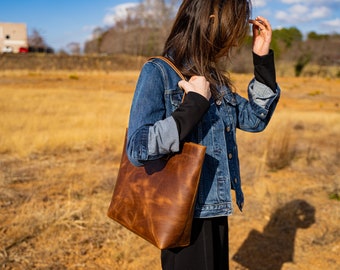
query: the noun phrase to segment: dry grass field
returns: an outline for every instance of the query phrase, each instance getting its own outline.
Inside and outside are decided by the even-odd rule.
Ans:
[[[0,269],[145,269],[149,270],[160,269],[159,251],[144,241],[107,218],[106,214],[116,177],[129,110],[138,72],[53,72],[1,71],[0,79]],[[266,131],[255,135],[238,131],[241,170],[246,201],[243,213],[236,211],[230,218],[230,269],[271,270],[287,270],[340,269],[340,79],[280,77],[279,81],[282,89],[282,97],[276,112]],[[242,95],[251,75],[231,75]]]

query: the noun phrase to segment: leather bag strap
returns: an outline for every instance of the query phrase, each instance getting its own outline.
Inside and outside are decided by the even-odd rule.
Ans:
[[[150,58],[149,59],[149,60],[157,58],[162,60],[168,64],[178,75],[182,80],[186,80],[182,73],[180,71],[174,64],[172,61],[165,57],[161,56],[155,56]]]
[[[168,64],[178,75],[182,80],[186,80],[184,76],[177,67],[176,67],[172,61],[165,57],[161,56],[153,56],[155,57],[150,57],[149,60],[157,58],[162,60]],[[182,102],[183,102],[186,95],[186,92],[182,89],[184,93],[183,97],[182,98]]]

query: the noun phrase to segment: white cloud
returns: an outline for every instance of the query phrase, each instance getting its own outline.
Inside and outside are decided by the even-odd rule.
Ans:
[[[287,4],[299,4],[301,3],[307,5],[327,5],[335,3],[339,3],[340,1],[340,0],[332,0],[334,1],[326,0],[311,0],[307,1],[303,0],[281,0],[282,3]]]
[[[308,13],[309,9],[308,7],[304,5],[298,5],[300,4],[292,6],[289,10],[292,16],[299,16],[304,15]]]
[[[295,4],[300,3],[303,1],[297,0],[283,0],[280,2],[287,4]]]
[[[308,17],[311,19],[320,19],[328,17],[331,13],[331,10],[328,8],[324,6],[320,7],[315,7],[311,12]]]
[[[276,19],[277,19],[281,21],[286,21],[288,22],[289,20],[287,12],[283,11],[279,11],[276,13],[276,17],[275,15]]]
[[[308,31],[335,32],[339,32],[340,27],[339,23],[340,19],[339,14],[340,0],[275,0],[273,1],[267,1],[268,6],[271,8],[272,12],[269,17],[273,23],[273,27],[277,28],[279,26],[287,27],[292,25],[307,33]]]
[[[306,5],[297,4],[292,6],[286,11],[278,11],[275,16],[279,21],[286,22],[294,23],[303,22],[309,22],[313,20],[326,18],[326,17],[330,16],[331,12],[331,11],[328,7],[324,6],[318,7],[310,7]],[[286,1],[300,1],[298,0],[283,0]]]
[[[257,7],[263,7],[267,5],[267,4],[265,0],[253,0],[252,2],[254,7],[256,8]]]
[[[139,5],[136,3],[127,3],[119,5],[118,5],[108,10],[110,11],[104,16],[103,23],[106,25],[112,25],[116,23],[116,22],[125,18],[129,15],[133,14],[137,5]]]
[[[340,27],[340,18],[335,18],[337,19],[326,21],[325,20],[322,24],[325,26],[330,27],[335,29],[339,29]]]

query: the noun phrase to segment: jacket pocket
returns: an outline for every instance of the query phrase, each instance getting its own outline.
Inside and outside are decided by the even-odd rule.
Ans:
[[[166,91],[165,93],[166,97],[169,101],[171,105],[172,111],[172,112],[176,110],[180,105],[182,103],[183,95],[184,94],[183,90],[178,87],[174,90],[170,91]]]

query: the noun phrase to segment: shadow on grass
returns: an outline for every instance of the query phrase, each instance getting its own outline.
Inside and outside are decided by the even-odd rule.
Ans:
[[[280,270],[285,262],[292,262],[294,254],[294,245],[297,229],[305,229],[310,227],[315,221],[315,208],[307,202],[303,200],[293,200],[275,211],[262,233],[256,230],[251,230],[247,238],[233,257],[232,259],[250,270]]]

